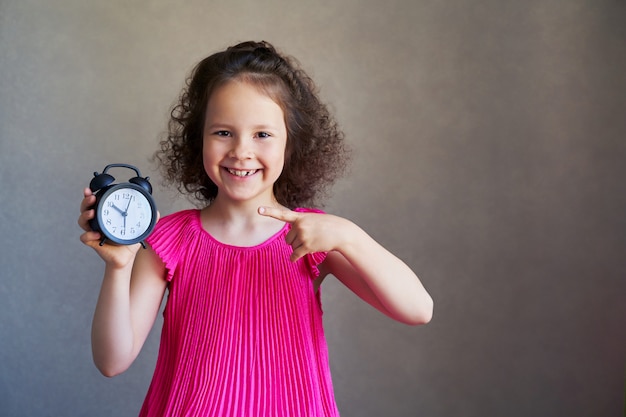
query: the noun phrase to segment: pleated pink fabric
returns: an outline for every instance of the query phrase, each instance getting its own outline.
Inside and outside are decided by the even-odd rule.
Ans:
[[[313,287],[313,279],[320,274],[316,266],[325,259],[326,253],[311,254],[295,263],[288,261],[292,250],[285,240],[289,225],[262,244],[252,247],[237,247],[220,243],[201,227],[199,210],[187,210],[162,218],[147,241],[165,263],[169,285],[159,352],[155,372],[140,414],[141,417],[186,416],[254,416],[338,416],[331,379],[327,347],[323,330],[321,302]]]

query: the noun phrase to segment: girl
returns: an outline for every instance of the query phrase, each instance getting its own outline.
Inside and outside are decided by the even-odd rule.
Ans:
[[[323,329],[319,286],[330,273],[365,301],[393,319],[412,325],[426,323],[431,319],[433,302],[415,274],[399,259],[387,251],[351,221],[306,207],[340,174],[347,158],[342,134],[317,96],[312,80],[288,57],[282,56],[268,43],[245,42],[205,58],[194,69],[169,122],[169,133],[156,156],[163,166],[166,179],[199,198],[206,206],[201,210],[185,210],[162,218],[149,238],[147,251],[136,246],[99,245],[101,235],[88,229],[96,197],[86,188],[78,224],[85,230],[80,241],[96,250],[105,262],[104,278],[93,321],[92,340],[94,363],[105,376],[113,376],[125,371],[136,358],[156,318],[166,290],[168,295],[156,369],[140,416],[337,416]]]

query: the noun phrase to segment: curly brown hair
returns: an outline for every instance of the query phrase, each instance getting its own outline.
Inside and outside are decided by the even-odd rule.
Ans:
[[[287,131],[287,141],[283,171],[273,187],[274,195],[279,203],[290,208],[314,205],[318,203],[317,199],[324,195],[332,183],[343,174],[349,158],[349,151],[344,141],[344,135],[328,110],[318,97],[318,91],[313,81],[300,67],[293,57],[282,55],[269,43],[248,41],[241,43],[209,56],[198,63],[191,73],[177,103],[173,108],[168,126],[168,136],[160,142],[160,149],[155,154],[155,158],[160,162],[166,183],[176,184],[180,191],[195,196],[200,203],[210,204],[217,195],[218,189],[205,172],[203,165],[202,150],[205,113],[210,95],[219,86],[231,80],[242,80],[259,88],[276,102],[283,109]]]

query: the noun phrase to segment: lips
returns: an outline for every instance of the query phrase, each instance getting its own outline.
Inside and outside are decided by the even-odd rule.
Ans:
[[[228,168],[225,169],[232,175],[239,177],[245,177],[250,176],[254,174],[259,170],[257,169],[247,170],[243,170]]]

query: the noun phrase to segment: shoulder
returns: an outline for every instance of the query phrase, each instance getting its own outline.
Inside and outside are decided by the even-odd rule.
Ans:
[[[199,210],[195,209],[191,209],[189,210],[184,210],[167,215],[160,219],[157,223],[155,229],[159,228],[176,226],[180,226],[184,224],[192,224],[198,219],[199,215]]]
[[[185,210],[165,216],[159,220],[152,233],[146,240],[156,254],[163,262],[167,271],[167,281],[171,280],[181,257],[185,253],[189,243],[189,236],[193,235],[195,230],[199,230],[199,210]]]
[[[163,217],[162,217],[161,221],[170,221],[178,219],[186,219],[196,217],[200,214],[200,210],[196,209],[186,209],[188,210],[183,210],[169,214]]]
[[[183,210],[162,217],[157,223],[152,233],[147,240],[151,245],[156,240],[169,240],[176,236],[180,235],[181,231],[188,230],[195,227],[199,224],[199,210]]]

